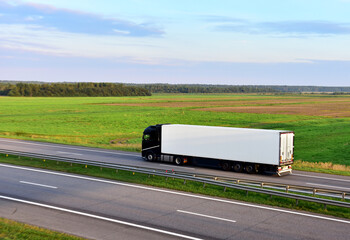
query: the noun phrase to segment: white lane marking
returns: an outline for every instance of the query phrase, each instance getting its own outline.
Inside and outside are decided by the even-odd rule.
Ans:
[[[321,184],[309,183],[305,183],[309,185],[319,186],[323,187],[336,188],[344,190],[350,190],[350,188],[341,187],[337,186],[327,185]]]
[[[269,207],[251,204],[247,203],[237,202],[229,200],[215,198],[198,195],[188,194],[189,193],[176,192],[168,190],[154,188],[136,185],[129,184],[127,183],[117,182],[106,180],[76,175],[64,174],[66,173],[53,172],[42,170],[26,168],[25,167],[13,166],[4,164],[0,164],[0,167],[4,167],[24,170],[29,171],[42,173],[73,178],[104,183],[129,187],[165,193],[194,198],[207,200],[226,203],[231,204],[244,206],[273,211],[291,214],[303,216],[320,219],[350,224],[350,221],[328,217],[316,215],[308,214],[300,212],[296,212],[288,210],[280,209]]]
[[[159,166],[163,166],[171,168],[179,168],[183,169],[196,170],[195,168],[186,167],[176,166],[164,164],[158,164]]]
[[[57,146],[53,144],[45,144],[39,143],[41,144],[35,143],[33,143],[21,141],[12,141],[1,139],[0,140],[0,141],[5,142],[10,142],[22,144],[34,145],[43,146],[53,147],[58,148],[69,149],[73,150],[86,151],[102,153],[106,153],[118,155],[135,156],[139,157],[141,155],[139,154],[133,154],[119,153],[107,151],[103,151],[90,149],[85,149],[70,147],[61,146]]]
[[[64,154],[78,155],[84,155],[82,154],[81,154],[69,152],[56,151],[57,153]]]
[[[344,179],[332,178],[326,177],[316,176],[310,175],[296,174],[294,173],[291,175],[295,176],[299,176],[313,178],[325,179],[330,180],[341,181],[346,182],[350,182],[350,180]]]
[[[210,218],[214,219],[219,220],[230,222],[234,222],[234,223],[237,221],[233,220],[227,219],[211,216],[202,214],[190,212],[181,210],[177,210],[177,212],[179,212],[187,214],[199,216],[203,217]]]
[[[57,189],[57,187],[48,185],[41,184],[30,182],[23,181],[19,181],[20,183],[32,185],[44,187],[49,188]]]
[[[27,204],[56,210],[75,214],[79,215],[93,218],[111,222],[129,226],[147,230],[161,233],[173,236],[180,237],[193,240],[199,240],[201,239],[197,238],[194,237],[176,233],[146,226],[118,220],[110,218],[100,216],[86,213],[78,211],[67,209],[50,205],[24,200],[5,196],[0,195],[0,199],[3,199]]]

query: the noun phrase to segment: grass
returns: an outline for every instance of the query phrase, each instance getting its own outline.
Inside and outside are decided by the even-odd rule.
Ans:
[[[327,206],[326,210],[322,204],[299,201],[297,206],[295,200],[276,196],[270,197],[269,195],[250,192],[247,195],[245,191],[232,189],[228,189],[224,191],[223,187],[207,184],[204,188],[202,183],[187,181],[185,185],[183,180],[168,178],[157,176],[150,176],[146,174],[136,173],[121,170],[117,171],[113,169],[95,167],[91,166],[85,167],[85,165],[73,164],[68,163],[37,159],[31,159],[22,157],[20,158],[12,156],[6,157],[2,154],[0,157],[0,162],[24,166],[28,166],[66,172],[69,173],[79,174],[127,182],[177,190],[225,198],[267,205],[312,212],[350,219],[350,209],[332,206]]]
[[[66,234],[53,231],[34,226],[13,221],[8,219],[0,218],[0,239],[5,240],[21,239],[34,240],[49,240],[56,239],[69,240],[73,240],[84,239],[80,238]]]
[[[318,172],[330,174],[341,175],[350,176],[350,166],[335,164],[328,162],[307,162],[299,160],[298,160],[294,162],[293,169],[296,170],[306,171],[313,172]]]
[[[220,126],[291,130],[295,132],[295,159],[316,164],[316,169],[330,168],[326,163],[341,165],[346,169],[350,164],[350,117],[340,117],[347,114],[347,107],[350,100],[350,96],[304,95],[259,95],[255,94],[245,95],[214,94],[210,95],[193,94],[183,95],[169,94],[146,97],[138,97],[54,98],[0,97],[0,137],[4,137],[69,144],[133,151],[140,151],[142,131],[148,126],[160,123],[173,123]],[[257,106],[290,104],[295,101],[300,108],[300,114],[238,113],[231,110],[227,112],[223,111],[217,112],[208,110],[204,111],[197,111],[208,107],[233,106]],[[333,117],[322,115],[308,115],[303,109],[303,105],[329,103],[328,102],[339,103],[339,116]],[[165,107],[161,104],[172,104],[171,107]],[[103,105],[105,104],[125,104],[123,105]],[[133,103],[135,106],[124,105]],[[150,106],[143,106],[146,102]],[[334,111],[333,107],[328,111]]]

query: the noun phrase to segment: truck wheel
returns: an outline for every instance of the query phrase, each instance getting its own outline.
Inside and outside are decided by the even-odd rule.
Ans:
[[[242,164],[240,163],[234,163],[233,168],[234,171],[237,172],[242,172],[243,168]]]
[[[245,169],[247,173],[249,173],[250,174],[255,172],[255,165],[253,164],[249,164],[247,165],[246,165]]]
[[[182,165],[183,163],[183,158],[179,156],[175,157],[174,161],[175,165]]]
[[[153,152],[149,152],[147,153],[146,154],[146,159],[149,161],[154,161],[155,159],[155,154],[154,156]]]
[[[231,170],[232,166],[231,163],[230,163],[226,161],[225,161],[221,163],[222,168],[224,171],[228,171]]]

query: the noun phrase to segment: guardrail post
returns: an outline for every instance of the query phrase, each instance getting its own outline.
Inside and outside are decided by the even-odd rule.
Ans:
[[[203,188],[205,188],[205,183],[203,183]]]
[[[286,193],[288,193],[289,189],[289,185],[287,185],[286,188]]]
[[[313,196],[315,196],[317,191],[318,190],[314,188],[313,191]]]
[[[186,184],[186,179],[185,179],[183,184]]]
[[[261,188],[263,188],[264,184],[265,183],[261,182]]]
[[[226,192],[226,185],[224,188],[224,192]]]
[[[299,203],[299,199],[296,199],[296,205],[297,207]]]
[[[248,196],[248,190],[246,190],[246,196]]]
[[[327,204],[324,204],[324,210],[328,209],[327,208]]]
[[[345,197],[346,193],[344,191],[342,194],[342,200],[345,201]]]

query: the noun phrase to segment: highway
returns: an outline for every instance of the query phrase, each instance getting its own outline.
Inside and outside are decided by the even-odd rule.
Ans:
[[[308,172],[293,171],[293,174],[281,177],[256,174],[235,173],[231,171],[227,172],[216,169],[212,169],[194,166],[176,166],[172,164],[151,162],[144,161],[141,157],[139,153],[125,152],[121,151],[101,149],[59,144],[46,143],[0,138],[0,149],[4,149],[27,152],[34,153],[44,154],[88,160],[113,163],[144,167],[165,169],[170,170],[195,173],[198,174],[209,174],[217,176],[221,176],[241,178],[248,178],[254,180],[284,183],[294,185],[299,185],[320,188],[324,188],[345,191],[350,191],[350,177]]]
[[[338,218],[246,203],[242,202],[174,191],[89,177],[23,167],[0,164],[0,216],[73,234],[92,239],[173,239],[177,238],[190,239],[325,239],[348,239],[350,231],[350,221]]]

